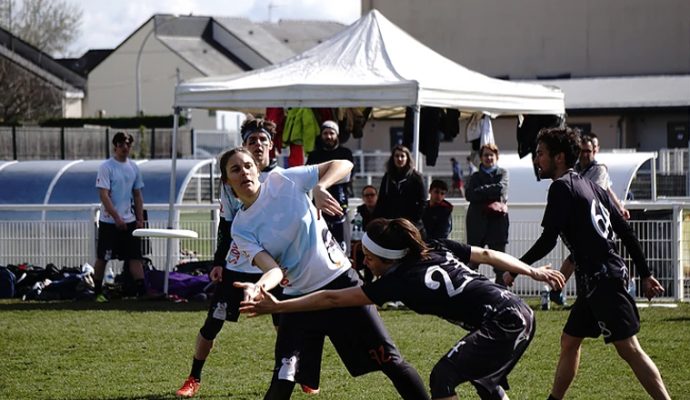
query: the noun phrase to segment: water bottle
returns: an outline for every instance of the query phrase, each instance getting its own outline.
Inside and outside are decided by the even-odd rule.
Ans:
[[[541,291],[540,296],[541,309],[544,310],[549,310],[550,306],[549,290],[549,286],[545,286],[543,290]]]
[[[358,212],[357,211],[352,222],[352,232],[351,239],[355,241],[359,241],[362,239],[363,235],[363,219],[360,213]]]
[[[634,298],[638,297],[637,296],[636,283],[635,279],[631,277],[629,280],[628,291],[629,295]]]
[[[115,276],[111,266],[106,267],[106,272],[104,277],[103,282],[106,285],[114,285],[115,281]]]

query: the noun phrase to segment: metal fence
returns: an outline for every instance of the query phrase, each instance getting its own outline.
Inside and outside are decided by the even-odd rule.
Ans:
[[[166,158],[171,158],[172,135],[173,129],[167,128],[119,129],[98,126],[81,128],[8,127],[0,126],[0,160],[43,160],[60,159],[64,160],[87,159],[104,159],[109,157],[112,149],[111,141],[114,134],[119,131],[124,131],[132,134],[135,139],[131,154],[133,158],[145,159]],[[178,133],[177,148],[178,154],[185,156],[191,156],[194,138],[194,131],[186,127],[181,127]]]
[[[90,210],[94,218],[86,221],[43,220],[35,221],[0,221],[0,265],[27,263],[42,266],[52,263],[58,266],[77,266],[95,261],[97,204],[84,206],[80,205],[42,206],[0,205],[0,211],[51,211],[51,215],[60,210]],[[651,268],[666,290],[665,299],[690,301],[690,202],[679,202],[672,204],[644,203],[627,204],[631,210],[657,210],[665,212],[665,218],[632,220],[631,224],[639,237]],[[163,269],[166,265],[167,244],[169,239],[173,250],[172,267],[180,262],[212,259],[216,244],[216,229],[218,221],[218,206],[209,204],[177,206],[176,227],[198,231],[199,239],[170,239],[150,238],[151,250],[149,256],[156,268]],[[541,234],[540,220],[511,220],[509,242],[506,252],[518,256],[524,254]],[[452,240],[465,241],[465,213],[468,202],[457,199],[450,199],[454,206]],[[527,278],[519,278],[514,290],[522,296],[537,296],[544,286]],[[559,242],[556,248],[537,264],[542,265],[549,263],[558,269],[568,250]],[[531,210],[541,216],[544,204],[511,204],[511,210]],[[168,219],[148,221],[151,228],[165,228]],[[168,210],[168,205],[146,204],[148,210]],[[566,289],[566,295],[574,296],[574,280],[570,279]],[[482,265],[479,271],[492,278],[494,273],[488,266]],[[352,199],[351,210],[361,203],[361,199]],[[119,271],[122,263],[114,263],[114,270]],[[628,254],[624,250],[623,254],[630,265]]]

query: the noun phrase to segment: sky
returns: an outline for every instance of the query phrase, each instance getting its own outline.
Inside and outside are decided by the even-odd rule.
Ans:
[[[361,16],[361,0],[184,0],[65,0],[79,6],[83,12],[79,38],[69,49],[67,56],[78,57],[90,49],[107,49],[116,47],[154,14],[161,13],[184,15],[245,17],[255,21],[266,21],[271,20],[275,22],[281,19],[299,19],[332,20],[349,25]]]

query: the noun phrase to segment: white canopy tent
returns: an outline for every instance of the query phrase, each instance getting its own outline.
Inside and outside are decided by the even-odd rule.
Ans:
[[[273,107],[348,107],[363,106],[382,107],[423,105],[497,114],[564,114],[564,96],[560,90],[535,84],[512,82],[491,78],[461,66],[430,49],[393,24],[375,9],[330,39],[299,55],[272,66],[234,76],[200,78],[181,83],[176,87],[175,106],[190,108],[233,109]]]
[[[301,54],[272,66],[232,76],[199,78],[177,84],[175,96],[175,109],[194,108],[229,110],[274,107],[377,107],[411,106],[415,109],[413,152],[418,165],[419,113],[420,106],[455,108],[467,112],[482,112],[494,115],[509,114],[540,114],[561,115],[565,114],[563,93],[558,89],[535,84],[512,82],[491,78],[461,66],[430,49],[393,24],[375,9],[330,39]]]
[[[513,114],[540,114],[561,115],[565,114],[563,93],[558,89],[530,83],[518,83],[491,78],[461,66],[430,49],[393,24],[376,10],[373,10],[328,40],[303,53],[272,66],[232,76],[197,78],[178,84],[175,93],[175,138],[179,111],[184,108],[227,110],[274,107],[381,107],[412,106],[415,112],[414,121],[413,152],[416,165],[419,165],[419,114],[421,106],[453,108],[466,112],[484,112],[492,115]],[[173,175],[175,166],[176,151],[173,151]],[[174,228],[171,213],[169,227]]]

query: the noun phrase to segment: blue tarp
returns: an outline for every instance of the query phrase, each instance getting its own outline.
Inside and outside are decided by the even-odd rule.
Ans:
[[[36,205],[45,204],[77,204],[92,205],[100,202],[95,184],[98,169],[103,160],[46,160],[40,161],[0,162],[0,204]],[[143,176],[145,186],[143,190],[145,203],[169,204],[170,173],[172,160],[168,159],[157,159],[155,160],[137,160]],[[213,160],[185,160],[177,160],[176,185],[176,203],[181,203],[187,186],[193,175],[203,167],[210,165]],[[56,220],[75,219],[81,220],[94,218],[87,206],[83,211],[52,211],[45,214],[46,219]],[[0,218],[4,220],[36,220],[44,218],[44,214],[40,211],[11,211],[1,210]]]

